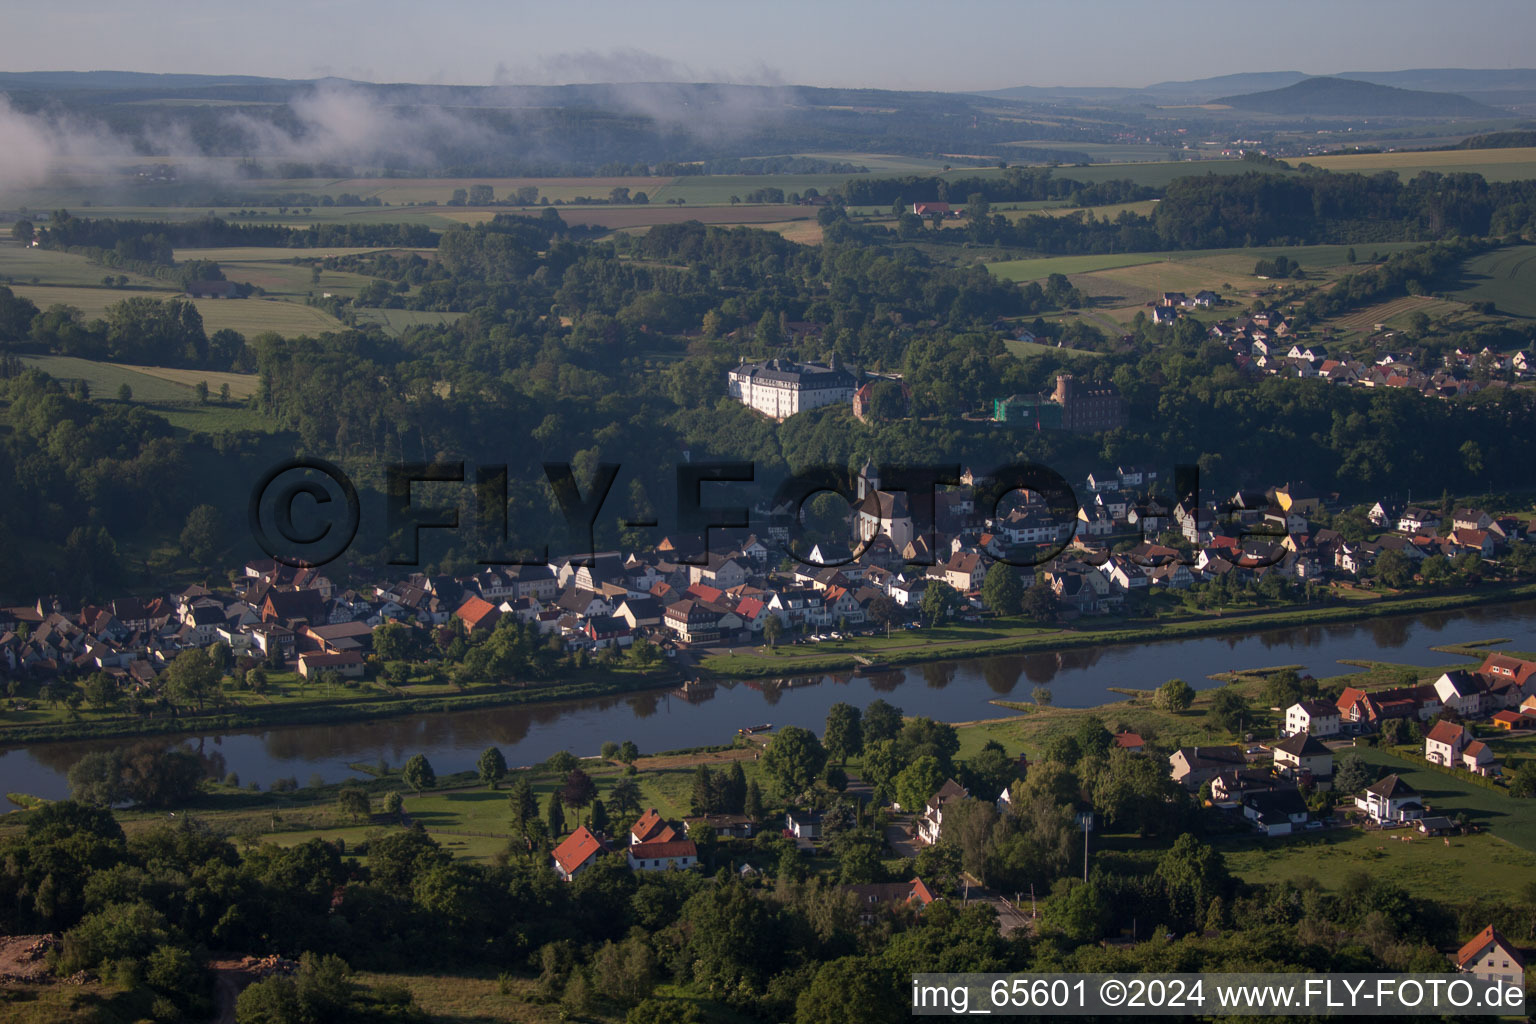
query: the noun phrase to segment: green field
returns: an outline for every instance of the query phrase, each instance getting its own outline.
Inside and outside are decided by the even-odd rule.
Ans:
[[[1466,302],[1492,301],[1498,312],[1519,317],[1536,317],[1536,246],[1509,246],[1475,256],[1464,264],[1461,286],[1451,295]]]
[[[1384,773],[1396,773],[1421,793],[1428,813],[1452,816],[1464,811],[1472,823],[1489,829],[1496,835],[1529,851],[1536,851],[1536,803],[1511,797],[1501,790],[1486,789],[1467,780],[1466,775],[1450,775],[1435,770],[1420,758],[1402,759],[1382,749],[1361,746],[1357,751],[1363,760],[1380,768]],[[1489,739],[1496,756],[1502,757],[1502,747],[1497,739]]]
[[[1356,870],[1402,887],[1415,897],[1455,900],[1468,892],[1468,884],[1475,880],[1475,894],[1482,897],[1521,896],[1523,887],[1536,881],[1536,856],[1488,832],[1450,838],[1448,846],[1441,838],[1423,838],[1411,830],[1365,833],[1355,829],[1341,829],[1282,838],[1253,839],[1235,849],[1221,845],[1231,873],[1251,883],[1311,880],[1335,890]]]

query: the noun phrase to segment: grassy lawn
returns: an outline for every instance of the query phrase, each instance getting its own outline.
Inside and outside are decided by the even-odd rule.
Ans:
[[[1480,896],[1519,895],[1527,884],[1536,883],[1536,855],[1488,832],[1450,837],[1448,846],[1442,838],[1422,838],[1415,832],[1365,833],[1355,829],[1340,829],[1283,838],[1243,840],[1237,848],[1223,842],[1222,851],[1233,874],[1251,883],[1314,880],[1329,889],[1338,889],[1349,874],[1360,870],[1403,887],[1414,896],[1454,901],[1467,892],[1471,882]]]

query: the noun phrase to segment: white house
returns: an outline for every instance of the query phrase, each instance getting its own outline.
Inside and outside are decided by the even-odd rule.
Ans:
[[[1337,735],[1342,730],[1339,710],[1335,703],[1324,701],[1309,701],[1297,702],[1286,709],[1285,730],[1287,736],[1305,732],[1316,738],[1320,738]]]
[[[1356,807],[1366,813],[1378,824],[1409,821],[1423,816],[1423,805],[1417,791],[1397,775],[1392,773],[1362,791],[1355,799]]]
[[[626,847],[626,855],[630,869],[635,871],[684,870],[694,867],[698,862],[698,851],[694,840],[678,840],[641,842]]]

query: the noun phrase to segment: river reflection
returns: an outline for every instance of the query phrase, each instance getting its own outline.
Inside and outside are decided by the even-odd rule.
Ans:
[[[1085,707],[1121,698],[1110,688],[1150,688],[1176,676],[1199,688],[1210,686],[1213,673],[1292,664],[1321,677],[1354,671],[1338,662],[1342,657],[1435,665],[1453,660],[1433,646],[1504,637],[1515,650],[1536,650],[1536,601],[1345,624],[1125,646],[1110,646],[931,663],[861,675],[847,673],[773,681],[727,682],[687,699],[668,691],[535,705],[383,718],[363,722],[267,729],[190,737],[188,745],[219,766],[265,786],[276,778],[321,776],[330,781],[353,776],[352,763],[399,765],[415,753],[426,753],[439,774],[471,768],[483,748],[498,745],[512,765],[537,763],[561,749],[594,755],[604,741],[633,739],[645,753],[728,741],[738,727],[768,722],[822,729],[829,706],[841,700],[861,706],[880,696],[912,713],[958,722],[1008,713],[986,702],[1000,697],[1027,701],[1036,686],[1049,686],[1055,705]],[[0,793],[17,790],[55,799],[67,794],[64,772],[87,751],[134,743],[126,740],[43,744],[0,751]]]

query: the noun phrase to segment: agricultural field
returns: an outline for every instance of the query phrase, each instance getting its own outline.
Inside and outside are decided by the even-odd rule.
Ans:
[[[243,263],[250,262],[285,262],[296,259],[306,261],[383,252],[399,252],[404,250],[393,249],[334,247],[300,248],[284,248],[249,246],[238,247],[184,248],[175,250],[173,256],[178,263],[193,260],[208,260],[223,264],[227,262]],[[432,250],[416,250],[429,254]]]
[[[780,224],[791,221],[806,221],[815,226],[816,208],[791,205],[683,207],[651,204],[639,206],[597,206],[560,208],[559,213],[566,223],[573,225],[593,225],[615,229],[620,229],[696,221],[717,225],[746,225],[756,227],[767,224]]]
[[[1385,170],[1396,171],[1401,178],[1408,178],[1424,170],[1440,173],[1476,172],[1490,181],[1506,181],[1536,178],[1536,148],[1501,149],[1351,154],[1306,158],[1304,162],[1333,172],[1370,174]]]
[[[1384,324],[1389,329],[1400,329],[1406,327],[1409,319],[1413,314],[1421,312],[1436,320],[1465,310],[1465,305],[1423,295],[1400,297],[1357,310],[1330,322],[1334,330],[1347,334],[1369,334],[1375,331],[1375,324]]]
[[[0,245],[0,282],[28,283],[34,280],[58,285],[88,287],[99,286],[104,276],[126,275],[131,285],[139,287],[166,288],[168,283],[150,277],[106,267],[91,262],[81,255],[9,244]]]
[[[143,370],[114,364],[56,355],[35,356],[23,355],[23,362],[61,380],[85,380],[94,399],[115,401],[121,385],[127,383],[131,389],[135,403],[195,402],[194,384],[183,384]],[[217,393],[217,386],[210,381],[210,388]]]
[[[343,329],[343,324],[321,309],[279,299],[244,299],[196,299],[192,301],[202,317],[205,330],[209,333],[228,328],[249,336],[270,330],[286,336]],[[97,288],[20,285],[12,287],[15,293],[31,300],[42,310],[57,303],[75,306],[88,318],[101,318],[109,307],[130,297],[145,297],[163,300],[183,297],[178,291],[150,292]]]
[[[1468,302],[1491,301],[1499,313],[1521,317],[1536,317],[1536,246],[1509,246],[1475,256],[1464,264],[1460,287],[1453,293],[1457,298]]]

